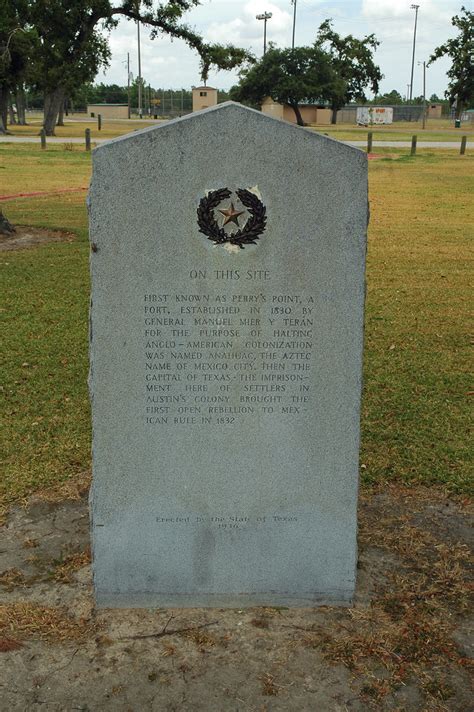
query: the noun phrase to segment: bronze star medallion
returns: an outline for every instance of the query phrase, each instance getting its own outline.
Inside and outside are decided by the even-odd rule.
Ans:
[[[224,220],[223,225],[224,226],[231,222],[236,224],[239,228],[238,217],[246,211],[236,211],[234,205],[231,201],[231,204],[229,208],[223,210],[219,208],[219,212],[224,216]]]
[[[243,249],[249,245],[256,245],[260,237],[266,231],[267,213],[266,208],[255,189],[238,188],[234,191],[225,187],[207,191],[200,201],[197,210],[197,221],[200,232],[216,245],[220,245],[229,248],[236,247]],[[219,206],[231,199],[233,192],[244,208],[241,212],[235,208],[234,202],[230,202],[230,206],[225,208]],[[230,231],[225,230],[225,226],[229,223],[234,223],[237,228]],[[246,211],[248,215],[246,219],[244,216],[244,224],[240,226],[238,220]],[[223,216],[223,224],[220,226],[220,217],[217,212]]]

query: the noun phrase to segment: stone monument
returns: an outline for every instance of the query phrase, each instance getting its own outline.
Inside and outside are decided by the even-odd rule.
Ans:
[[[356,564],[356,516],[368,202],[366,156],[362,151],[231,102],[105,143],[94,151],[90,203],[91,265],[92,278],[90,387],[93,416],[93,486],[91,495],[94,583],[97,605],[120,607],[291,605],[350,603],[354,593]]]

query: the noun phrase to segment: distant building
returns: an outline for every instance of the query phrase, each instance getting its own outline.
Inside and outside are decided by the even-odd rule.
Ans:
[[[299,107],[303,121],[307,124],[312,124],[327,125],[331,123],[332,110],[312,104],[300,104]],[[296,124],[296,117],[292,108],[287,105],[283,105],[276,102],[269,96],[263,102],[261,106],[261,111],[266,114],[275,118],[282,119]]]
[[[218,94],[217,89],[207,86],[193,87],[192,88],[193,111],[197,111],[217,105],[218,101]]]
[[[112,104],[102,103],[100,104],[87,104],[87,112],[89,116],[95,115],[96,118],[99,113],[103,119],[128,119],[128,104]]]
[[[442,114],[442,104],[440,103],[430,103],[428,106],[427,114],[428,118],[441,118]]]

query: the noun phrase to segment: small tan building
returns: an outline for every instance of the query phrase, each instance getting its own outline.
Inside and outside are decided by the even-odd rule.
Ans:
[[[330,109],[310,104],[300,104],[299,107],[303,121],[308,124],[330,125],[332,113]],[[296,123],[296,117],[295,113],[291,107],[277,103],[271,97],[267,97],[262,103],[261,108],[262,112],[272,117],[285,120],[289,122]]]
[[[87,112],[90,117],[93,113],[96,118],[99,113],[103,119],[128,119],[128,104],[110,104],[102,103],[100,104],[87,104]]]
[[[438,103],[432,103],[434,104],[429,103],[428,106],[427,114],[428,118],[441,118],[442,114],[442,104]]]
[[[193,111],[197,111],[217,105],[218,101],[218,94],[217,89],[207,86],[193,87],[192,88]]]

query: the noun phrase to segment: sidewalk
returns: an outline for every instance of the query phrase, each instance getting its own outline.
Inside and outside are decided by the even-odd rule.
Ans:
[[[417,149],[427,148],[434,149],[448,149],[459,150],[461,141],[417,141]],[[16,136],[0,135],[0,143],[35,143],[40,144],[40,136]],[[411,142],[409,141],[373,141],[373,148],[411,148]],[[65,137],[47,137],[47,143],[56,144],[63,144],[67,143],[80,144],[85,144],[84,138],[78,137],[69,138]],[[341,142],[356,147],[367,147],[367,140],[352,140]],[[91,144],[102,144],[112,140],[111,138],[105,139],[92,137]],[[466,145],[467,149],[474,149],[474,141],[468,141]]]

